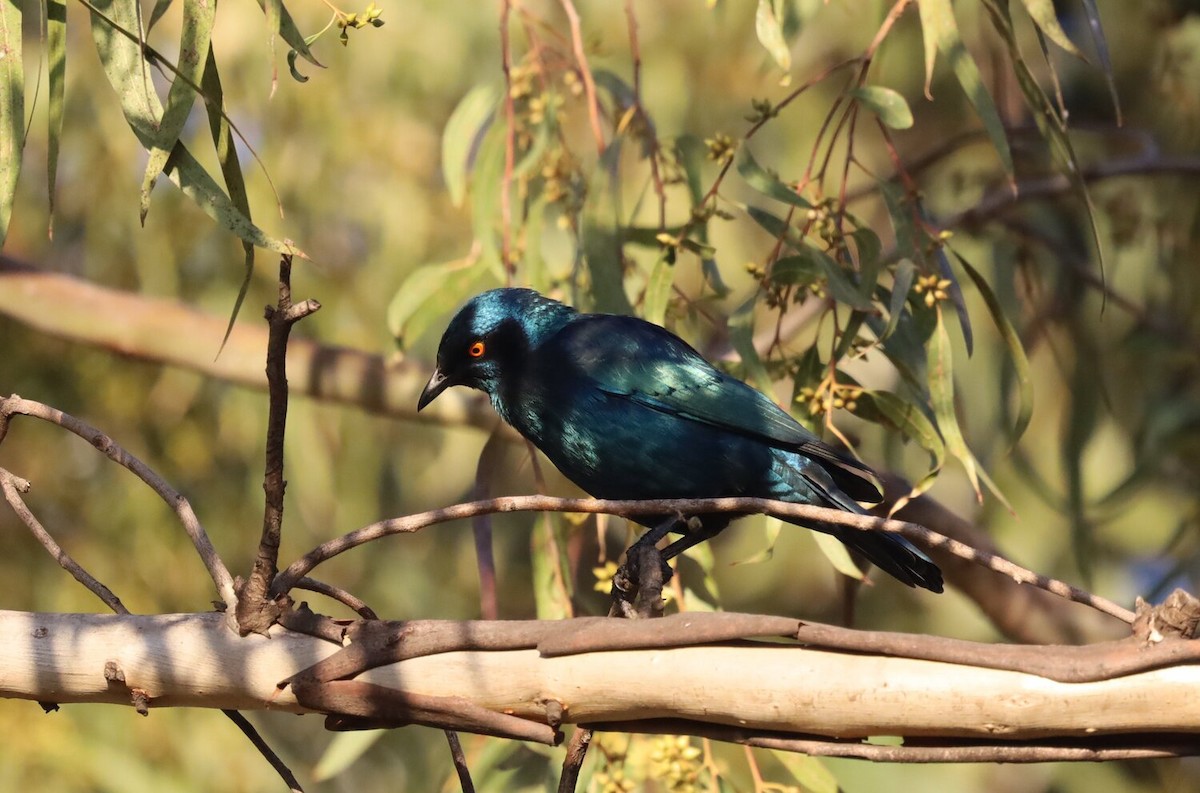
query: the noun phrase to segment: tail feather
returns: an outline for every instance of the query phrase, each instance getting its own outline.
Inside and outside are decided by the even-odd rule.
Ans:
[[[901,536],[881,532],[847,531],[843,528],[832,533],[849,548],[859,553],[877,567],[902,582],[913,587],[921,587],[936,593],[944,592],[943,578],[940,569],[923,553]]]

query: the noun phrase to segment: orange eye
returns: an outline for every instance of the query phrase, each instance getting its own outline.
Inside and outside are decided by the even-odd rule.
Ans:
[[[483,356],[485,352],[485,344],[481,341],[477,341],[468,349],[468,353],[471,357],[478,358]]]

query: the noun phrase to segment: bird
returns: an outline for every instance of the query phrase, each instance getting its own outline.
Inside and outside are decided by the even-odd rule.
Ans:
[[[824,443],[760,391],[714,367],[689,344],[661,326],[633,316],[582,312],[528,288],[505,287],[483,292],[469,300],[450,321],[440,341],[433,373],[417,400],[419,412],[450,387],[465,386],[485,392],[498,415],[539,449],[566,477],[592,496],[603,499],[678,499],[743,496],[830,507],[857,514],[867,514],[859,503],[883,500],[870,467]],[[830,534],[902,583],[940,593],[943,589],[942,573],[930,558],[898,534],[858,530],[819,521],[789,521]],[[637,516],[634,520],[651,528],[640,541],[657,541],[669,531],[685,533],[662,552],[664,560],[720,532],[740,514],[717,513],[692,516],[686,523],[670,515]]]

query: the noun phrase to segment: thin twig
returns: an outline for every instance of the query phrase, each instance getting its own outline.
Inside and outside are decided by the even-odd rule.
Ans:
[[[355,612],[364,619],[373,620],[378,619],[376,612],[372,609],[361,599],[340,587],[308,577],[303,577],[296,583],[295,588],[318,593],[324,595],[341,603]]]
[[[280,261],[277,305],[266,307],[265,316],[269,324],[269,334],[266,366],[269,408],[266,442],[264,483],[265,503],[262,533],[252,571],[239,590],[237,620],[239,632],[245,635],[251,632],[264,634],[277,618],[283,604],[270,602],[268,594],[277,570],[284,504],[284,442],[288,402],[286,371],[287,342],[293,324],[320,309],[320,304],[312,299],[293,304],[290,284],[292,259],[285,254]]]
[[[460,782],[462,793],[476,793],[462,746],[457,733],[447,728],[444,732],[448,742],[453,763]]]
[[[55,540],[31,512],[21,497],[21,493],[28,493],[30,486],[29,482],[0,467],[0,488],[12,509],[40,543],[55,560],[81,584],[94,594],[112,610],[118,614],[126,614],[130,613],[117,596],[106,586],[80,566]]]
[[[221,710],[243,733],[276,771],[292,793],[303,793],[303,789],[293,773],[277,754],[273,751],[251,723],[239,711],[230,709]]]
[[[614,514],[623,516],[638,515],[704,514],[718,512],[745,514],[767,514],[784,519],[833,524],[860,531],[884,531],[898,534],[925,547],[939,549],[1008,576],[1018,583],[1030,584],[1070,600],[1085,604],[1127,623],[1132,623],[1135,614],[1121,606],[1056,579],[1035,573],[993,553],[977,549],[916,524],[810,505],[746,497],[734,497],[706,499],[610,500],[540,496],[507,496],[488,500],[471,502],[378,522],[326,542],[294,562],[276,578],[272,594],[283,594],[317,565],[349,549],[392,534],[417,532],[433,524],[472,517],[478,513],[552,511]]]
[[[505,124],[505,158],[500,190],[501,228],[501,255],[507,285],[511,285],[511,279],[515,261],[512,249],[511,231],[512,223],[511,188],[515,163],[515,101],[512,89],[512,60],[510,36],[510,19],[512,8],[512,0],[503,0],[501,7],[500,36],[505,95],[504,100]]]
[[[658,224],[660,232],[666,229],[667,197],[659,166],[660,146],[655,129],[642,103],[642,65],[637,20],[633,0],[625,0],[625,9],[632,64],[632,87],[636,113],[641,117],[649,146],[649,161],[653,187],[658,200]]]
[[[567,747],[557,793],[574,793],[582,766],[593,736],[593,730],[582,726],[577,726],[574,731]]]
[[[580,18],[572,0],[559,0],[569,21],[574,56],[580,70],[587,100],[589,120],[599,156],[604,154],[606,146],[599,116],[599,106],[594,78],[589,65],[583,43]]]
[[[83,438],[108,458],[129,470],[154,491],[175,513],[205,566],[216,587],[218,594],[230,612],[237,601],[232,577],[214,547],[186,498],[169,485],[143,462],[125,450],[111,438],[97,429],[70,415],[41,403],[14,394],[0,401],[0,442],[7,433],[11,416],[20,414],[43,420],[57,425]]]

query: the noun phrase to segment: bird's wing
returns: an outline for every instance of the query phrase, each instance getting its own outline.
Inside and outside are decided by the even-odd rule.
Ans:
[[[649,408],[725,430],[760,439],[768,445],[797,452],[820,461],[843,491],[856,500],[877,501],[881,499],[870,468],[826,445],[763,394],[740,381],[718,371],[685,342],[659,326],[632,317],[592,315],[569,326],[564,350],[602,392],[631,400]]]

